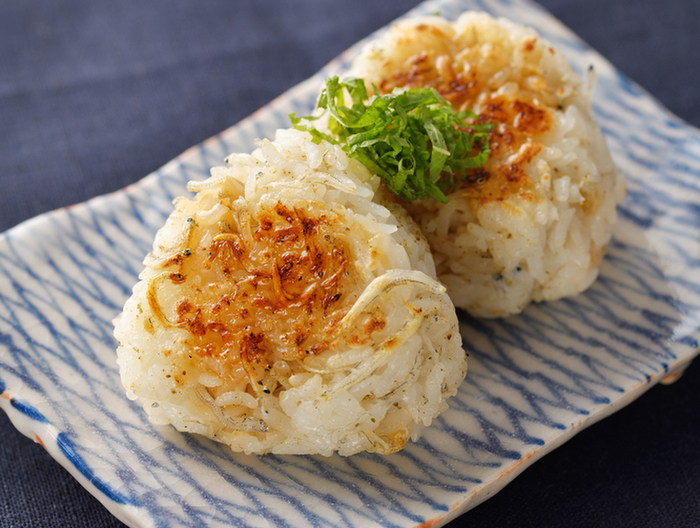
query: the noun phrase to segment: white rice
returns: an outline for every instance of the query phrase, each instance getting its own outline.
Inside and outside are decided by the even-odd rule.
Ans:
[[[444,282],[455,305],[479,317],[495,317],[518,313],[531,301],[552,300],[580,293],[593,282],[616,219],[615,207],[625,195],[624,178],[617,172],[600,129],[593,121],[590,100],[592,86],[584,87],[563,56],[532,30],[482,13],[467,12],[452,23],[438,17],[408,20],[393,27],[385,37],[369,45],[355,61],[349,75],[365,79],[369,90],[373,84],[385,93],[397,86],[433,86],[458,109],[472,109],[484,120],[498,124],[490,136],[492,153],[483,170],[472,170],[466,182],[451,189],[446,206],[431,199],[413,202],[407,208],[431,246],[440,280]]]
[[[378,179],[329,143],[314,144],[306,132],[279,130],[275,141],[263,140],[253,155],[230,155],[227,167],[213,169],[211,179],[189,184],[197,197],[176,199],[176,209],[158,234],[137,285],[115,325],[121,378],[131,399],[139,398],[154,424],[173,424],[178,430],[201,434],[246,453],[348,455],[366,450],[381,453],[398,451],[447,407],[446,399],[455,393],[467,370],[454,307],[435,277],[434,265],[427,244],[401,207],[377,201]]]

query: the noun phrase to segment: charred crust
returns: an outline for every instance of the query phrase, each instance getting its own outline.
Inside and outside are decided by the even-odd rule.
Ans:
[[[511,164],[502,165],[498,168],[508,182],[515,183],[525,183],[529,180],[527,175],[518,164],[513,163]]]
[[[517,114],[513,122],[516,129],[521,132],[528,135],[536,135],[545,133],[551,129],[551,118],[546,110],[537,108],[530,104],[516,99],[512,104],[512,108]]]
[[[265,350],[260,345],[264,340],[265,338],[263,333],[248,332],[242,336],[241,343],[241,356],[246,362],[250,363],[254,361],[258,361],[261,357],[265,355]]]
[[[487,122],[506,124],[510,122],[511,118],[510,113],[507,108],[505,100],[501,97],[494,98],[490,98],[482,107],[478,121],[481,123],[489,123]]]
[[[372,317],[364,324],[364,330],[367,335],[371,335],[373,333],[384,329],[387,323],[383,319],[376,317]]]
[[[284,359],[300,360],[308,354],[318,354],[330,347],[334,330],[347,309],[342,302],[347,284],[352,284],[356,272],[350,267],[350,255],[344,241],[346,222],[343,216],[323,208],[300,209],[279,202],[239,211],[231,210],[232,216],[220,220],[214,227],[220,231],[206,244],[191,250],[189,259],[177,255],[178,270],[163,276],[179,286],[187,277],[187,295],[176,302],[172,324],[188,331],[187,343],[196,361],[202,361],[224,378],[234,369],[243,368],[252,384],[265,381],[261,387],[273,388],[262,366],[270,364],[281,341],[283,346],[277,353]]]

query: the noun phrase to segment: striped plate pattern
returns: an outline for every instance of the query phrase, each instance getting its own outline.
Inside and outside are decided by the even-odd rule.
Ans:
[[[0,240],[0,404],[20,431],[38,441],[120,520],[133,527],[268,526],[293,527],[376,527],[439,526],[493,494],[531,463],[590,424],[632,400],[668,374],[684,367],[697,354],[700,322],[700,135],[661,107],[538,6],[518,0],[438,0],[424,3],[408,16],[438,12],[451,19],[466,9],[479,9],[534,27],[563,51],[580,73],[593,63],[599,78],[593,106],[618,164],[628,179],[628,195],[620,210],[620,220],[597,282],[581,296],[557,302],[530,306],[522,315],[498,321],[475,320],[460,314],[465,347],[470,356],[470,372],[450,408],[418,442],[389,457],[366,454],[351,457],[247,456],[230,453],[226,447],[167,427],[152,427],[138,405],[126,399],[119,380],[111,322],[130,292],[155,233],[172,209],[171,200],[184,192],[187,180],[201,179],[230,152],[251,151],[256,137],[271,136],[276,128],[288,126],[289,111],[309,112],[323,78],[346,65],[359,48],[350,50],[318,74],[236,126],[190,150],[131,188],[31,220],[4,234]]]

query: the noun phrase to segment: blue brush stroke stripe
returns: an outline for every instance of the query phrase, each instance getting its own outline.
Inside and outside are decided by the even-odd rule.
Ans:
[[[79,472],[105,496],[114,502],[126,505],[134,503],[130,498],[122,494],[108,485],[103,480],[96,476],[93,470],[85,461],[76,450],[76,444],[64,433],[62,432],[57,435],[57,445],[60,450]]]
[[[31,419],[41,423],[50,423],[48,419],[37,409],[33,406],[21,399],[14,397],[10,401],[12,407]]]

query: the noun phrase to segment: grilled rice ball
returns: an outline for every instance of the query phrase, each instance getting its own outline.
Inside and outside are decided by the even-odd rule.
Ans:
[[[121,378],[130,398],[139,398],[154,424],[172,423],[178,430],[201,434],[246,453],[349,455],[363,450],[386,454],[399,450],[447,407],[446,400],[456,392],[467,368],[454,307],[437,280],[430,251],[418,229],[399,206],[379,201],[377,178],[335,145],[313,143],[307,132],[281,130],[274,141],[263,140],[253,154],[230,155],[227,167],[214,168],[210,179],[188,184],[195,197],[176,199],[174,211],[158,234],[137,285],[115,325]]]
[[[484,167],[467,170],[446,193],[447,205],[428,198],[405,205],[431,246],[439,278],[444,282],[455,305],[478,317],[496,317],[519,313],[531,301],[553,300],[577,294],[587,288],[595,279],[616,218],[616,205],[624,197],[625,183],[614,164],[604,138],[593,118],[591,107],[592,75],[586,88],[562,54],[531,29],[482,13],[466,12],[453,23],[438,17],[411,19],[395,25],[383,38],[369,44],[354,62],[348,75],[364,79],[369,91],[375,85],[381,94],[390,92],[396,87],[433,87],[458,110],[471,109],[478,115],[478,121],[495,124],[489,135],[490,156]]]

